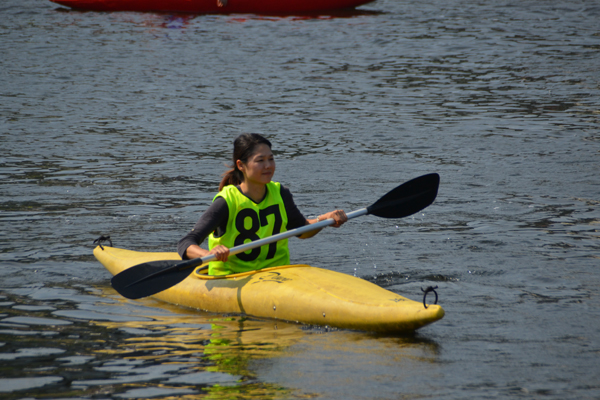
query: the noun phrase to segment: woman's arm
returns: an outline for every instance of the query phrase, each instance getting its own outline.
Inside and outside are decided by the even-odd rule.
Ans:
[[[336,223],[330,226],[338,228],[348,220],[347,216],[343,210],[335,210],[333,211],[322,215],[318,215],[316,219],[307,219],[307,224],[312,224],[328,219],[334,219]],[[322,228],[313,231],[307,232],[299,236],[297,236],[301,239],[305,239],[310,238],[314,236],[322,230]]]
[[[281,189],[281,194],[288,218],[288,230],[298,228],[306,225],[313,224],[326,219],[332,218],[337,222],[332,226],[337,228],[347,221],[348,219],[343,210],[336,210],[319,216],[315,219],[307,219],[301,214],[294,202],[292,194],[286,187],[282,186]],[[306,239],[315,236],[321,229],[313,231],[297,236],[301,239]]]
[[[219,196],[202,215],[192,230],[178,242],[178,252],[183,259],[187,259],[200,258],[210,254],[216,254],[218,261],[226,261],[230,250],[223,246],[218,246],[210,251],[202,248],[199,246],[211,232],[217,230],[222,236],[225,232],[229,212],[226,201]]]
[[[217,246],[210,251],[202,248],[197,245],[189,245],[185,252],[186,259],[202,258],[208,255],[214,254],[217,260],[225,262],[229,256],[229,249],[222,245]]]

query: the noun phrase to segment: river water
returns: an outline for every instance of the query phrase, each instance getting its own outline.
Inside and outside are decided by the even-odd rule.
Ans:
[[[44,0],[2,0],[0,11],[0,398],[93,399],[171,398],[192,399],[487,399],[600,399],[600,276],[600,7],[596,1],[379,0],[351,13],[318,16],[196,15],[72,12]],[[276,179],[289,187],[305,216],[340,208],[350,211],[367,206],[398,184],[425,173],[438,172],[442,180],[436,203],[416,215],[396,221],[365,216],[311,240],[290,242],[293,261],[356,275],[418,301],[423,287],[436,285],[446,317],[412,335],[398,336],[326,329],[235,315],[217,315],[179,308],[150,299],[124,300],[110,286],[108,272],[92,257],[93,239],[110,234],[115,246],[143,251],[172,251],[212,199],[230,153],[232,139],[241,132],[261,132],[272,140],[278,165]]]

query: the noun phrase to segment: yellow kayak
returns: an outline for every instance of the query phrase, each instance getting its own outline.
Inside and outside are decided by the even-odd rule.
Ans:
[[[225,313],[240,313],[262,318],[269,318],[309,324],[375,332],[402,332],[413,331],[441,319],[444,315],[444,309],[438,305],[426,305],[403,297],[362,279],[337,272],[304,265],[289,265],[221,277],[207,275],[207,267],[199,267],[180,283],[152,296],[165,302],[210,312]],[[141,263],[163,260],[182,260],[177,253],[139,252],[105,246],[94,248],[94,256],[114,275]]]

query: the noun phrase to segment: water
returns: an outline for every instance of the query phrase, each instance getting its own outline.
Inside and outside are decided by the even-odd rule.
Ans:
[[[504,398],[600,399],[598,296],[600,193],[598,173],[600,145],[600,7],[593,1],[423,1],[418,3],[380,0],[352,13],[315,17],[208,16],[159,14],[70,12],[42,0],[5,0],[0,6],[0,390],[2,398],[178,398],[461,399]],[[276,178],[291,188],[300,209],[308,216],[340,207],[350,211],[369,205],[398,184],[425,173],[438,172],[442,181],[437,201],[421,213],[396,221],[361,216],[338,230],[325,230],[314,240],[291,241],[292,260],[363,277],[404,296],[420,300],[421,288],[436,284],[446,318],[409,336],[384,336],[254,319],[246,316],[205,314],[149,300],[125,301],[110,288],[108,272],[92,257],[93,239],[108,233],[116,246],[145,251],[170,251],[211,201],[230,153],[232,139],[241,132],[262,132],[273,141],[278,164]]]

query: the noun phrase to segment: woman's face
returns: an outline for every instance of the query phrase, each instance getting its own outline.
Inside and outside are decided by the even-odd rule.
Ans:
[[[243,163],[241,160],[237,160],[236,163],[239,170],[243,172],[245,183],[259,183],[266,184],[272,181],[275,170],[275,162],[273,154],[269,146],[264,144],[257,145],[253,154],[249,157],[247,162]]]

